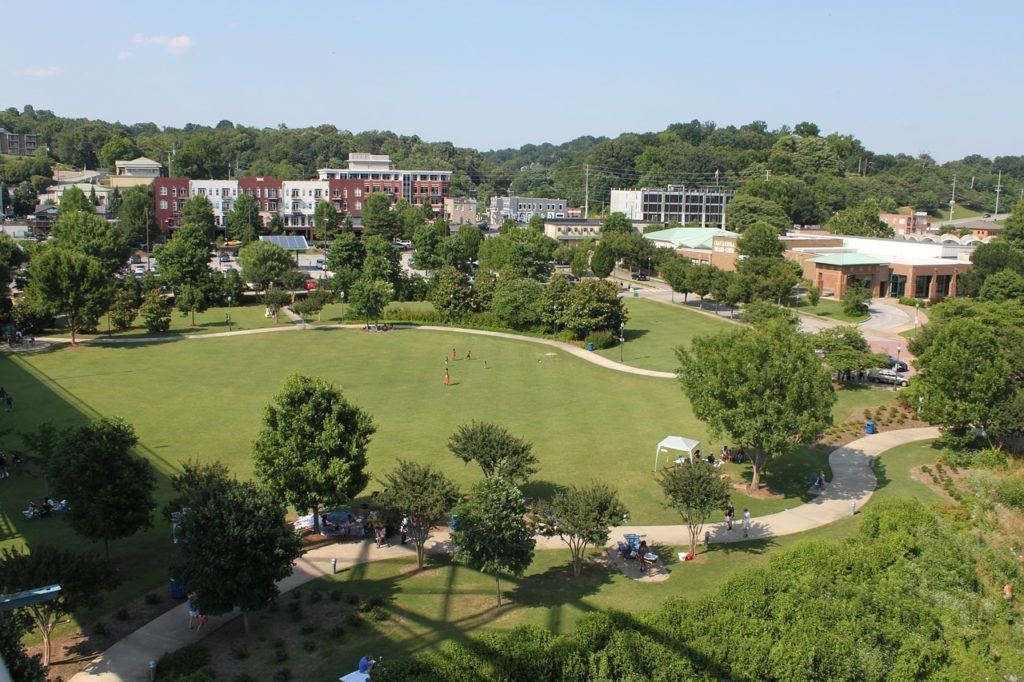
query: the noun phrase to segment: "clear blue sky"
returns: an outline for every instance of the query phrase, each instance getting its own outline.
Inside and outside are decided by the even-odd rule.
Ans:
[[[0,107],[32,105],[65,115],[179,126],[188,122],[213,124],[222,119],[258,126],[332,124],[348,130],[383,129],[485,149],[661,129],[671,122],[699,119],[734,125],[762,119],[772,127],[811,119],[825,131],[853,132],[876,152],[929,152],[941,161],[969,154],[1024,154],[1024,54],[1022,2],[871,1],[569,2],[455,2],[224,2],[220,1],[127,4],[55,3],[52,12],[37,3],[13,3],[3,11],[6,32],[0,44]]]

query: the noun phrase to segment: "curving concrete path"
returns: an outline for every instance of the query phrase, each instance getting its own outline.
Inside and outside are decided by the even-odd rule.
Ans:
[[[642,376],[673,379],[677,377],[674,373],[639,368],[620,363],[572,344],[556,340],[510,333],[457,327],[418,325],[394,325],[393,330],[414,330],[461,333],[534,343],[555,348],[597,365],[614,370]],[[296,323],[291,325],[232,331],[173,336],[149,336],[125,338],[110,338],[98,337],[79,341],[79,345],[116,345],[163,342],[197,341],[207,339],[240,336],[255,334],[300,331],[307,329],[315,330],[346,329],[361,329],[365,326],[361,324],[305,324],[299,319]],[[68,339],[57,337],[37,337],[37,341],[66,344],[70,343]]]
[[[754,519],[749,539],[790,535],[826,525],[852,514],[867,502],[876,486],[876,480],[870,465],[872,459],[893,448],[907,443],[939,437],[938,429],[931,427],[891,431],[863,437],[833,451],[828,459],[834,476],[824,493],[811,501],[781,512]],[[211,618],[201,632],[187,630],[187,611],[183,603],[155,619],[116,643],[72,678],[71,682],[143,681],[148,679],[150,661],[154,661],[163,653],[197,641],[238,616],[238,612]],[[413,555],[412,545],[377,549],[370,540],[357,543],[335,544],[309,551],[299,559],[292,574],[278,583],[282,593],[332,572],[332,561],[341,570],[358,564]],[[630,526],[612,528],[609,545],[613,545],[624,533],[636,532],[644,535],[650,544],[683,545],[689,542],[688,527],[683,525],[668,526]],[[744,541],[739,523],[735,523],[733,531],[726,531],[724,522],[706,525],[716,543]],[[436,531],[428,551],[442,554],[449,549],[449,535],[447,529]],[[537,549],[565,548],[558,538],[537,537]]]

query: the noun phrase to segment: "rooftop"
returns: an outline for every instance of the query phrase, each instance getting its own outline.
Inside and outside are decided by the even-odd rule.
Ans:
[[[137,167],[158,168],[162,167],[160,163],[146,157],[141,156],[129,161],[121,160],[115,161],[115,167]]]
[[[843,253],[833,253],[820,256],[811,259],[809,261],[817,264],[839,266],[870,265],[876,265],[887,264],[888,261],[872,256],[866,254],[845,252]]]
[[[644,237],[652,240],[670,242],[675,248],[710,248],[713,237],[726,236],[735,237],[736,233],[718,228],[690,228],[682,227],[660,230],[644,233]]]

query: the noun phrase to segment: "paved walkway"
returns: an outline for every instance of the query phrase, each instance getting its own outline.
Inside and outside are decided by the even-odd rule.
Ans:
[[[539,344],[558,349],[592,363],[609,369],[642,376],[675,379],[675,373],[643,369],[620,363],[575,345],[551,339],[527,336],[518,334],[466,328],[439,326],[394,325],[394,330],[412,330],[450,332],[492,337]],[[161,342],[194,341],[256,334],[319,329],[363,329],[363,324],[303,324],[301,319],[296,315],[295,324],[235,331],[172,336],[149,336],[126,338],[112,338],[98,337],[79,341],[80,345],[116,345]],[[57,337],[40,337],[36,340],[52,343],[69,343],[68,339]]]
[[[833,451],[829,460],[833,477],[825,492],[813,500],[787,510],[753,520],[750,539],[790,535],[826,525],[852,514],[868,501],[877,483],[869,464],[871,459],[896,446],[938,437],[938,429],[926,427],[891,431],[861,438]],[[239,615],[234,613],[212,618],[199,633],[187,629],[187,611],[183,603],[150,622],[116,643],[81,672],[71,678],[72,682],[140,681],[147,679],[149,664],[163,653],[197,641]],[[363,563],[414,555],[412,545],[377,549],[370,540],[357,543],[333,544],[310,551],[298,560],[292,575],[278,583],[283,593],[318,577],[331,574],[333,560],[339,570]],[[688,529],[685,525],[669,526],[633,526],[612,528],[610,544],[614,544],[623,533],[636,532],[644,535],[650,544],[675,545],[689,544]],[[743,541],[739,523],[729,532],[723,522],[706,526],[717,543]],[[448,532],[439,530],[431,541],[430,553],[442,553],[448,550]],[[559,539],[538,537],[537,549],[565,548]]]

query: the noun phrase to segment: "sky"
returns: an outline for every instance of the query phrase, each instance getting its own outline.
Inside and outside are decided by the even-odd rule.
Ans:
[[[976,152],[987,156],[1024,154],[1020,112],[1024,109],[1024,1],[808,1],[720,0],[716,2],[491,1],[289,2],[201,2],[93,4],[58,0],[46,6],[17,2],[4,9],[4,25],[31,29],[6,31],[0,46],[0,107],[31,105],[66,116],[181,126],[188,122],[213,125],[224,118],[245,125],[298,127],[325,123],[353,131],[381,129],[485,150],[603,135],[663,130],[670,123],[698,119],[728,126],[763,120],[772,128],[810,120],[829,132],[853,133],[875,152],[929,153],[941,162]]]

